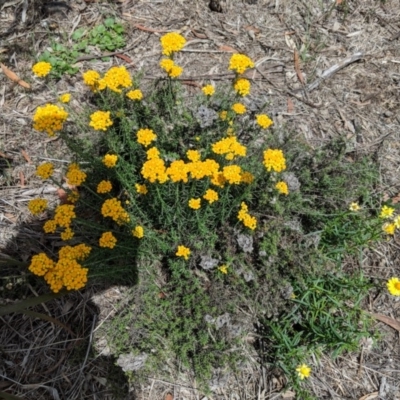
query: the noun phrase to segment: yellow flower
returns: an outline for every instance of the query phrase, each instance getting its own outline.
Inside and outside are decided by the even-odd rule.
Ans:
[[[73,190],[69,192],[67,196],[67,200],[68,202],[73,204],[77,202],[79,199],[79,192],[77,190]]]
[[[273,170],[276,172],[280,172],[285,170],[286,168],[286,161],[282,151],[273,149],[269,149],[265,151],[264,150],[263,156],[264,154],[264,159],[263,163],[267,170],[269,171]]]
[[[160,154],[159,150],[155,147],[153,147],[146,151],[147,158],[148,160],[155,159],[159,158]]]
[[[46,199],[42,199],[38,198],[39,199],[34,199],[29,201],[28,206],[29,211],[34,215],[40,214],[41,213],[45,211],[48,205],[48,201]]]
[[[109,217],[113,219],[118,225],[120,225],[125,222],[129,222],[130,218],[128,213],[123,209],[121,201],[115,198],[111,198],[113,199],[107,199],[103,204],[101,210],[101,214],[105,217]]]
[[[133,236],[138,238],[140,238],[138,239],[143,238],[144,234],[144,230],[142,226],[139,225],[135,227],[132,231]]]
[[[250,58],[245,55],[241,54],[233,54],[231,57],[229,65],[229,70],[234,70],[236,73],[241,74],[245,72],[247,68],[253,68],[254,64]]]
[[[68,94],[64,94],[59,97],[59,101],[63,103],[69,103],[71,98],[71,94],[67,93]]]
[[[225,158],[229,160],[233,160],[235,156],[242,156],[242,157],[246,156],[247,148],[238,142],[235,136],[230,136],[219,141],[213,144],[212,145],[212,151],[217,154],[226,154]]]
[[[74,205],[62,204],[64,205],[59,205],[56,209],[54,219],[55,223],[60,226],[65,228],[69,227],[72,221],[76,216],[75,211],[75,207]]]
[[[79,166],[77,163],[73,163],[69,165],[68,170],[66,174],[66,178],[67,178],[69,184],[75,186],[80,186],[86,179],[87,175],[85,172],[81,171]]]
[[[184,46],[186,42],[186,39],[181,35],[175,32],[171,32],[164,35],[160,38],[160,40],[162,48],[162,53],[167,56],[169,56],[176,52],[180,51]]]
[[[222,172],[225,179],[225,180],[231,184],[240,184],[241,180],[241,173],[242,171],[240,166],[236,165],[232,165],[224,167]]]
[[[234,89],[239,95],[243,97],[248,95],[250,92],[251,85],[249,79],[239,78],[234,82]]]
[[[102,247],[106,248],[106,247],[111,249],[114,248],[117,242],[117,240],[113,234],[111,233],[113,232],[104,232],[100,238],[99,241],[99,246]]]
[[[80,244],[73,247],[69,246],[65,246],[59,249],[59,258],[66,258],[74,260],[83,260],[88,257],[91,251],[92,250],[90,246],[84,244]]]
[[[275,186],[275,188],[280,192],[278,193],[288,195],[289,193],[288,187],[286,182],[282,181],[279,181]]]
[[[209,202],[211,204],[219,199],[218,193],[215,191],[211,189],[208,189],[204,195],[203,194],[203,198]]]
[[[396,216],[393,220],[393,222],[398,230],[400,227],[400,215]]]
[[[249,172],[242,172],[241,177],[241,182],[248,184],[251,184],[254,180],[254,175]]]
[[[361,208],[357,202],[352,202],[349,207],[349,210],[355,212],[359,211]]]
[[[135,89],[137,90],[132,90],[127,93],[126,95],[129,99],[134,100],[141,100],[143,98],[143,94],[140,89]]]
[[[148,129],[139,129],[141,130],[137,131],[137,142],[145,146],[146,147],[153,141],[157,138],[157,137],[153,131],[154,130]]]
[[[63,124],[66,120],[69,114],[61,107],[51,104],[47,104],[42,107],[38,107],[33,118],[33,128],[38,131],[42,132],[46,132],[50,136],[54,136],[55,131],[59,131],[63,128]]]
[[[157,181],[162,184],[168,180],[168,176],[166,171],[165,164],[163,160],[159,158],[155,158],[146,161],[143,165],[141,171],[142,176],[146,179],[153,183]]]
[[[46,163],[44,163],[37,167],[36,171],[36,175],[43,179],[47,179],[53,174],[54,170],[54,166],[52,163],[48,162]]]
[[[195,210],[199,209],[201,206],[201,200],[200,198],[194,199],[196,198],[191,198],[188,203],[189,207]]]
[[[273,124],[273,121],[265,114],[261,114],[256,116],[256,120],[259,126],[263,128],[264,129],[266,129]]]
[[[115,167],[116,163],[117,163],[118,157],[117,155],[107,154],[103,157],[102,161],[104,165],[108,168],[112,168]]]
[[[171,180],[171,181],[175,183],[181,181],[182,181],[186,183],[188,182],[188,177],[189,169],[188,164],[187,164],[182,160],[174,160],[166,170],[166,173]]]
[[[51,64],[47,62],[41,61],[32,66],[32,70],[35,75],[39,77],[43,77],[47,76],[50,72],[52,68]]]
[[[112,189],[112,185],[110,181],[106,180],[103,180],[98,184],[97,189],[97,193],[101,194],[105,193],[109,193]]]
[[[220,119],[223,121],[225,121],[227,119],[228,113],[227,111],[221,111],[219,114]]]
[[[196,150],[188,150],[186,153],[187,158],[191,161],[194,162],[199,161],[201,157],[200,152]]]
[[[307,364],[301,364],[303,365],[299,365],[296,369],[297,374],[298,373],[300,379],[302,380],[309,377],[311,373],[311,368],[306,365]]]
[[[54,233],[56,230],[57,229],[57,225],[55,221],[53,220],[47,220],[43,226],[43,229],[45,233]]]
[[[33,256],[31,260],[31,263],[28,269],[34,274],[38,276],[44,276],[47,272],[55,267],[55,262],[48,257],[45,253],[40,253],[38,254]]]
[[[177,65],[175,65],[168,71],[168,75],[172,78],[176,78],[180,76],[183,72],[183,68]]]
[[[234,105],[233,103],[232,109],[235,113],[240,114],[244,114],[246,112],[246,108],[243,104],[239,103],[235,103]]]
[[[103,79],[99,80],[98,86],[100,91],[101,90],[106,87],[111,90],[117,93],[122,93],[121,87],[126,88],[132,86],[132,80],[128,71],[125,66],[121,66],[117,67],[116,66],[110,68],[104,75]]]
[[[188,260],[188,258],[191,252],[190,249],[182,245],[179,245],[175,254],[176,256],[185,258],[185,260]]]
[[[248,213],[248,207],[243,201],[241,204],[241,208],[238,213],[238,218],[244,225],[245,226],[252,230],[256,229],[257,223],[257,219],[249,214]]]
[[[144,195],[148,193],[148,189],[147,189],[146,185],[142,184],[144,185],[139,184],[135,184],[135,186],[137,193]]]
[[[83,80],[86,85],[89,86],[92,91],[96,91],[96,90],[98,87],[100,76],[98,72],[93,70],[89,70],[82,74],[83,76]]]
[[[74,232],[70,229],[72,228],[68,227],[60,235],[62,240],[66,241],[72,239],[74,235]]]
[[[90,115],[91,122],[90,120],[89,126],[93,127],[93,129],[106,131],[108,127],[113,125],[113,123],[111,119],[110,118],[110,113],[108,110],[107,112],[101,111],[97,111]]]
[[[396,227],[397,226],[393,223],[385,223],[382,227],[382,229],[386,234],[390,235],[394,235]]]
[[[395,210],[394,208],[384,205],[381,210],[381,212],[379,216],[381,218],[390,218],[393,214]]]
[[[218,267],[218,270],[223,274],[227,274],[228,272],[228,266],[226,265],[220,265],[222,266]]]
[[[209,84],[210,85],[206,85],[202,87],[202,92],[207,96],[211,96],[215,93],[215,89],[213,85]]]
[[[400,296],[400,282],[399,278],[396,277],[390,278],[387,283],[387,287],[390,294],[394,296]]]

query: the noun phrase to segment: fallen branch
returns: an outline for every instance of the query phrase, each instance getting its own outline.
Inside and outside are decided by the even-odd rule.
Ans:
[[[331,77],[339,71],[350,64],[361,59],[363,55],[363,53],[359,52],[360,53],[356,53],[340,62],[339,64],[336,64],[331,67],[323,72],[321,76],[312,83],[306,87],[306,92],[310,92],[316,88],[325,80]]]

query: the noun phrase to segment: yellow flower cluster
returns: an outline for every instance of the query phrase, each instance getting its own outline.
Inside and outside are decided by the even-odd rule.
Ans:
[[[100,75],[97,71],[91,70],[89,70],[84,73],[83,74],[83,79],[84,83],[93,91],[95,91],[97,90],[99,85]]]
[[[113,91],[117,93],[122,93],[121,87],[127,88],[132,86],[132,80],[128,71],[125,66],[120,66],[118,67],[112,67],[106,72],[104,76],[99,82],[99,87],[100,91],[103,86],[104,86]]]
[[[135,184],[135,186],[137,193],[144,195],[148,193],[148,189],[147,189],[146,185],[142,184]]]
[[[215,160],[211,159],[207,159],[203,161],[198,161],[187,164],[188,171],[193,179],[197,179],[198,180],[202,179],[206,177],[212,177],[213,175],[218,173],[219,169],[219,165]]]
[[[129,99],[134,100],[142,100],[143,96],[143,94],[141,90],[140,89],[137,89],[129,91],[126,95]]]
[[[77,261],[79,260],[83,260],[89,255],[91,248],[83,244],[72,247],[66,246],[60,249],[58,262],[55,262],[48,257],[43,252],[32,257],[31,263],[28,269],[34,274],[40,276],[44,276],[45,281],[49,284],[52,291],[56,293],[60,291],[64,287],[68,290],[78,290],[86,285],[88,269],[81,266]]]
[[[47,62],[41,61],[32,66],[32,70],[35,75],[39,77],[43,77],[47,76],[50,72],[52,68],[51,64]]]
[[[381,210],[379,217],[383,219],[387,219],[392,218],[391,222],[387,222],[383,224],[382,229],[386,234],[390,235],[394,235],[396,230],[396,229],[400,229],[400,215],[394,216],[395,209],[393,207],[389,207],[385,205],[384,205]]]
[[[199,209],[201,206],[201,199],[199,198],[191,198],[188,203],[189,207],[195,210]]]
[[[209,84],[210,85],[206,85],[202,87],[202,92],[207,96],[211,96],[215,93],[215,89],[213,85]]]
[[[146,151],[147,158],[148,160],[158,158],[160,157],[160,153],[158,149],[155,147],[153,147]]]
[[[243,54],[233,54],[231,57],[229,65],[229,70],[233,70],[238,74],[242,74],[249,68],[253,68],[254,64],[252,60],[247,56]]]
[[[200,160],[201,159],[201,155],[199,151],[197,150],[188,150],[186,153],[187,158],[191,161],[194,162],[196,162]]]
[[[164,35],[160,38],[160,40],[162,48],[162,52],[164,55],[169,56],[173,55],[173,53],[178,52],[183,48],[186,42],[186,39],[181,35],[175,32],[171,32]]]
[[[74,235],[74,233],[70,227],[68,227],[63,231],[60,236],[62,240],[67,241],[72,239]]]
[[[67,120],[68,114],[63,108],[56,105],[46,104],[45,106],[37,108],[35,114],[33,118],[33,128],[38,131],[42,132],[46,132],[50,136],[54,136],[55,132],[61,130],[63,127],[63,123]]]
[[[72,221],[76,216],[75,211],[75,205],[65,204],[64,204],[57,206],[54,217],[54,222],[55,224],[65,228],[69,228]]]
[[[232,109],[235,113],[240,115],[245,113],[246,111],[246,106],[240,103],[236,103],[232,105]]]
[[[138,225],[132,231],[132,235],[135,237],[140,239],[144,237],[144,230],[142,226]]]
[[[265,114],[261,114],[256,116],[256,120],[259,126],[263,128],[264,129],[266,129],[273,124],[273,121]]]
[[[79,198],[79,192],[76,190],[72,190],[68,193],[67,197],[67,201],[71,204],[73,204],[77,202]]]
[[[69,103],[71,99],[71,94],[67,93],[68,94],[64,94],[60,96],[58,100],[63,103]]]
[[[160,63],[160,67],[165,70],[168,75],[172,78],[176,78],[180,76],[183,72],[183,68],[175,64],[172,59],[162,59]]]
[[[241,175],[241,182],[244,183],[251,184],[254,180],[254,175],[249,172],[244,171]]]
[[[156,140],[157,137],[153,130],[149,129],[140,129],[137,133],[137,142],[145,146],[145,147],[149,146],[152,141]]]
[[[400,296],[400,282],[399,278],[395,277],[392,277],[392,278],[388,280],[387,285],[388,290],[391,295],[396,296]]]
[[[53,174],[54,170],[54,166],[52,163],[48,162],[46,163],[44,163],[38,166],[36,170],[36,175],[43,179],[48,179]]]
[[[187,164],[182,160],[174,160],[166,170],[166,174],[171,180],[174,183],[182,181],[182,182],[187,183],[188,181],[188,175],[189,171],[188,164]]]
[[[109,193],[112,189],[112,185],[110,181],[106,180],[103,180],[98,184],[96,192],[100,194]]]
[[[288,187],[286,182],[282,181],[279,181],[275,186],[275,187],[278,191],[281,194],[288,195],[289,193]]]
[[[157,181],[161,184],[167,182],[168,178],[164,161],[158,157],[157,158],[153,158],[146,161],[143,165],[141,171],[142,176],[146,179],[153,183]]]
[[[284,156],[282,150],[272,149],[268,149],[263,153],[264,159],[263,163],[265,167],[268,171],[274,170],[272,171],[279,172],[284,171],[286,168],[286,161]]]
[[[110,113],[108,110],[107,112],[103,111],[96,111],[90,115],[90,121],[89,126],[96,130],[101,130],[106,131],[108,127],[113,125],[113,123],[110,117]]]
[[[230,166],[225,166],[222,171],[224,177],[227,182],[231,184],[240,184],[241,182],[241,176],[242,170],[240,166],[236,165],[228,165]]]
[[[217,154],[226,154],[226,160],[233,160],[235,156],[242,156],[242,157],[246,156],[246,147],[240,144],[235,136],[230,136],[230,137],[222,139],[212,145],[212,151]]]
[[[115,198],[111,198],[113,199],[107,199],[103,204],[101,210],[101,214],[105,217],[110,217],[119,225],[123,224],[121,223],[129,222],[130,218],[129,219],[129,214],[124,210],[121,203],[122,202]]]
[[[219,114],[220,119],[223,121],[225,121],[226,120],[228,116],[228,112],[226,111],[221,111]]]
[[[244,226],[245,226],[253,230],[256,228],[257,222],[256,218],[248,214],[248,207],[243,201],[241,204],[241,208],[238,214],[238,219],[243,222]]]
[[[204,195],[203,194],[203,198],[209,202],[211,204],[216,201],[218,201],[219,197],[217,192],[211,189],[208,189]]]
[[[112,168],[115,167],[116,163],[117,163],[118,157],[117,155],[107,154],[103,157],[102,161],[104,165],[108,168]]]
[[[104,232],[100,238],[99,241],[99,246],[105,248],[110,248],[110,249],[114,248],[117,242],[117,240],[113,234],[111,233],[113,232]]]
[[[37,198],[39,199],[34,199],[29,201],[28,206],[29,211],[34,215],[40,214],[41,213],[45,211],[48,205],[48,201],[45,199]]]
[[[188,260],[189,256],[191,252],[190,249],[182,245],[179,245],[175,254],[176,256],[185,258],[185,260]]]
[[[87,174],[81,170],[80,169],[79,165],[77,163],[73,163],[69,165],[66,175],[67,180],[69,184],[75,186],[79,186],[86,180]]]
[[[239,95],[243,97],[249,95],[250,91],[251,85],[249,80],[244,78],[238,78],[234,83],[233,88],[234,86],[234,89]]]

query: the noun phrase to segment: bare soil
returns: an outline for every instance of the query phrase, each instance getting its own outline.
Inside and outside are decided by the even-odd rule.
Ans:
[[[82,108],[84,90],[79,74],[48,83],[33,77],[30,70],[37,56],[49,46],[51,39],[66,42],[78,27],[94,27],[104,16],[115,15],[127,25],[127,49],[103,62],[97,49],[92,49],[94,58],[77,63],[81,72],[90,68],[105,72],[111,65],[126,65],[132,72],[143,71],[146,81],[161,76],[158,64],[160,58],[159,37],[166,32],[179,30],[189,42],[178,56],[178,63],[184,67],[183,79],[189,90],[199,90],[193,84],[228,83],[227,64],[232,51],[247,53],[257,65],[248,76],[253,79],[253,93],[249,101],[266,100],[270,103],[269,112],[276,125],[295,131],[311,145],[316,147],[334,138],[347,138],[350,151],[373,154],[381,165],[381,193],[386,198],[396,198],[400,192],[399,170],[400,166],[400,0],[228,0],[220,3],[222,12],[212,11],[206,0],[128,0],[105,2],[75,0],[58,4],[36,0],[0,0],[0,61],[33,87],[28,91],[0,72],[0,237],[1,259],[9,256],[25,261],[37,251],[42,235],[38,222],[27,212],[27,201],[42,193],[54,203],[58,200],[56,189],[34,177],[35,165],[45,159],[54,159],[59,173],[70,156],[60,141],[50,140],[32,129],[31,118],[36,107],[55,100],[59,94],[69,92],[74,98],[72,105],[78,113]],[[66,324],[73,332],[51,322],[18,315],[0,316],[0,389],[27,399],[164,399],[170,392],[175,399],[206,399],[184,381],[166,382],[152,376],[140,388],[130,388],[110,354],[94,353],[92,347],[97,327],[113,315],[118,304],[123,300],[125,288],[117,287],[101,288],[94,287],[36,308]],[[313,374],[307,384],[318,399],[400,399],[400,348],[397,330],[381,322],[376,323],[383,337],[376,348],[360,344],[360,352],[333,360],[327,357],[314,361]],[[291,399],[295,394],[281,392],[283,380],[273,372],[258,369],[254,364],[230,379],[208,399]],[[381,282],[393,276],[400,276],[400,241],[396,237],[365,254],[362,267],[366,275]],[[6,305],[23,296],[34,296],[38,294],[18,268],[10,263],[0,267],[1,302]],[[371,294],[367,311],[400,320],[400,302],[383,291]],[[360,57],[326,79],[319,79],[325,70],[360,52]],[[320,83],[312,91],[309,85],[316,81]]]

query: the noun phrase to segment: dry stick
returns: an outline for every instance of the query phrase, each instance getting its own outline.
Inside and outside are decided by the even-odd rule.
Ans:
[[[352,63],[359,60],[363,57],[363,53],[359,52],[360,53],[355,53],[351,56],[345,59],[339,63],[334,65],[328,69],[323,72],[320,78],[317,79],[312,83],[306,87],[306,92],[310,92],[316,88],[325,80],[331,77],[335,74],[340,70]]]

